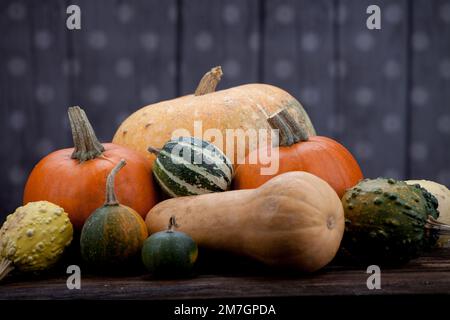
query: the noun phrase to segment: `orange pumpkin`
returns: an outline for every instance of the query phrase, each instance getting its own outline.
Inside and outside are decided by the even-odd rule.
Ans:
[[[263,150],[256,150],[248,155],[244,163],[238,166],[234,182],[235,189],[251,189],[259,187],[274,176],[290,171],[305,171],[313,174],[321,178],[330,184],[339,196],[342,197],[346,190],[352,187],[360,181],[363,177],[360,167],[349,151],[343,146],[337,142],[329,138],[321,136],[314,136],[310,137],[307,132],[292,119],[286,110],[283,110],[268,119],[268,121],[273,129],[278,129],[280,134],[279,161],[279,167],[276,173],[267,175],[261,174],[261,169],[270,166],[270,164],[263,164],[258,155],[254,153],[271,155],[274,149],[270,147]],[[250,163],[250,159],[255,159],[257,163]]]
[[[117,177],[116,188],[121,203],[134,209],[143,217],[156,204],[157,199],[151,173],[151,165],[145,157],[134,151],[111,143],[101,144],[97,139],[84,111],[78,107],[71,107],[68,111],[75,147],[56,151],[48,155],[39,162],[32,171],[26,184],[23,200],[24,204],[35,201],[46,200],[56,204],[64,208],[75,228],[80,230],[89,215],[103,204],[106,190],[106,179],[109,173],[121,159],[125,159],[128,165],[123,170],[122,174]]]

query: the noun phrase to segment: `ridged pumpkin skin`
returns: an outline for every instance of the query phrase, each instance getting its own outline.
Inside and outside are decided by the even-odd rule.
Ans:
[[[88,264],[97,268],[102,268],[126,264],[139,256],[144,241],[148,235],[147,229],[144,221],[140,215],[132,209],[123,205],[105,206],[98,209],[88,218],[82,230],[80,244],[82,257]],[[124,171],[121,175],[126,175]]]
[[[417,256],[419,252],[435,244],[437,238],[435,233],[425,229],[429,215],[437,220],[439,214],[437,210],[437,200],[423,188],[409,185],[404,182],[391,179],[379,178],[371,180],[367,179],[362,181],[353,188],[348,190],[342,199],[346,221],[346,230],[343,243],[344,248],[352,255],[370,263],[392,265],[403,263]]]
[[[101,157],[80,163],[79,161],[70,158],[74,148],[58,150],[48,155],[37,164],[31,173],[26,184],[23,200],[24,204],[35,201],[46,200],[63,207],[68,214],[75,229],[81,230],[83,224],[93,211],[102,206],[104,201],[106,177],[118,161],[123,158],[127,161],[128,165],[123,169],[123,173],[117,177],[116,188],[120,202],[135,209],[143,217],[157,202],[149,161],[135,151],[116,145],[107,143],[102,145],[106,148]]]
[[[338,250],[344,230],[344,217],[342,205],[334,190],[323,180],[307,172],[288,172],[272,179],[257,189],[232,191],[177,198],[164,201],[155,206],[146,217],[146,223],[151,234],[165,229],[170,216],[175,215],[179,225],[178,230],[189,234],[200,247],[233,253],[250,257],[269,265],[290,268],[302,271],[314,271],[320,269],[332,260]]]
[[[286,147],[279,147],[279,169],[277,173],[272,175],[261,175],[261,168],[271,166],[259,163],[251,164],[248,162],[254,155],[249,155],[244,163],[237,167],[234,182],[234,189],[253,189],[258,187],[275,176],[290,171],[305,171],[315,175],[328,182],[341,198],[347,189],[352,187],[364,178],[363,177],[360,167],[349,151],[343,146],[337,142],[329,138],[320,136],[313,136],[307,141],[302,141]],[[264,154],[271,154],[271,149],[265,149]]]
[[[310,135],[315,135],[315,131],[307,114],[300,103],[287,92],[279,88],[265,84],[249,84],[198,96],[188,95],[175,99],[164,101],[144,107],[131,115],[121,124],[113,139],[114,143],[125,146],[140,152],[153,161],[156,157],[146,152],[149,146],[160,148],[172,138],[172,133],[176,130],[187,128],[188,132],[174,137],[185,136],[192,136],[212,142],[226,154],[234,163],[243,162],[243,158],[249,151],[255,149],[256,145],[250,146],[248,142],[241,142],[235,145],[233,152],[226,150],[226,129],[267,129],[270,140],[270,127],[266,120],[267,116],[283,108],[287,108],[294,119],[300,123]],[[217,129],[221,131],[223,136],[223,145],[206,137],[194,135],[194,121],[201,121],[203,133],[208,129]],[[245,150],[239,160],[236,150]]]
[[[190,236],[182,232],[168,230],[155,233],[145,240],[142,249],[142,260],[147,269],[154,275],[160,277],[170,277],[172,278],[188,276],[191,272],[198,256],[198,249],[196,244]]]

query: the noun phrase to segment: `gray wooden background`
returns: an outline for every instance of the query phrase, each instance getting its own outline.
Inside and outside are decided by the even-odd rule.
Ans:
[[[28,173],[39,159],[53,150],[72,145],[66,114],[67,106],[79,105],[86,109],[99,137],[104,141],[110,141],[119,123],[131,112],[146,104],[192,92],[203,73],[213,66],[222,64],[225,74],[220,89],[250,82],[265,82],[282,87],[298,98],[305,106],[320,134],[337,138],[354,153],[367,177],[387,176],[399,178],[426,178],[450,185],[450,0],[260,0],[134,0],[130,1],[84,0],[59,1],[55,0],[1,0],[0,8],[0,220],[21,203],[22,192]],[[70,31],[66,28],[66,7],[75,3],[81,7],[82,30]],[[381,6],[382,30],[366,29],[366,9],[371,3]]]

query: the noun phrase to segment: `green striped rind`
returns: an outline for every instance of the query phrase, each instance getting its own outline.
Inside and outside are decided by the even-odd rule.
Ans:
[[[225,191],[229,188],[233,174],[233,168],[230,160],[218,149],[213,145],[205,141],[191,137],[182,137],[178,139],[169,141],[159,153],[153,168],[153,172],[156,179],[162,188],[168,195],[172,197],[203,194],[205,193]]]

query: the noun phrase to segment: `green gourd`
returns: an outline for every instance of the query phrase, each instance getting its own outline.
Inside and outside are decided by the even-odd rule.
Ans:
[[[173,230],[177,227],[174,215],[170,219],[167,231],[162,231],[155,233],[145,240],[142,250],[142,261],[151,274],[158,277],[166,277],[175,278],[189,276],[191,273],[198,256],[198,250],[197,245],[191,237],[185,233]]]

